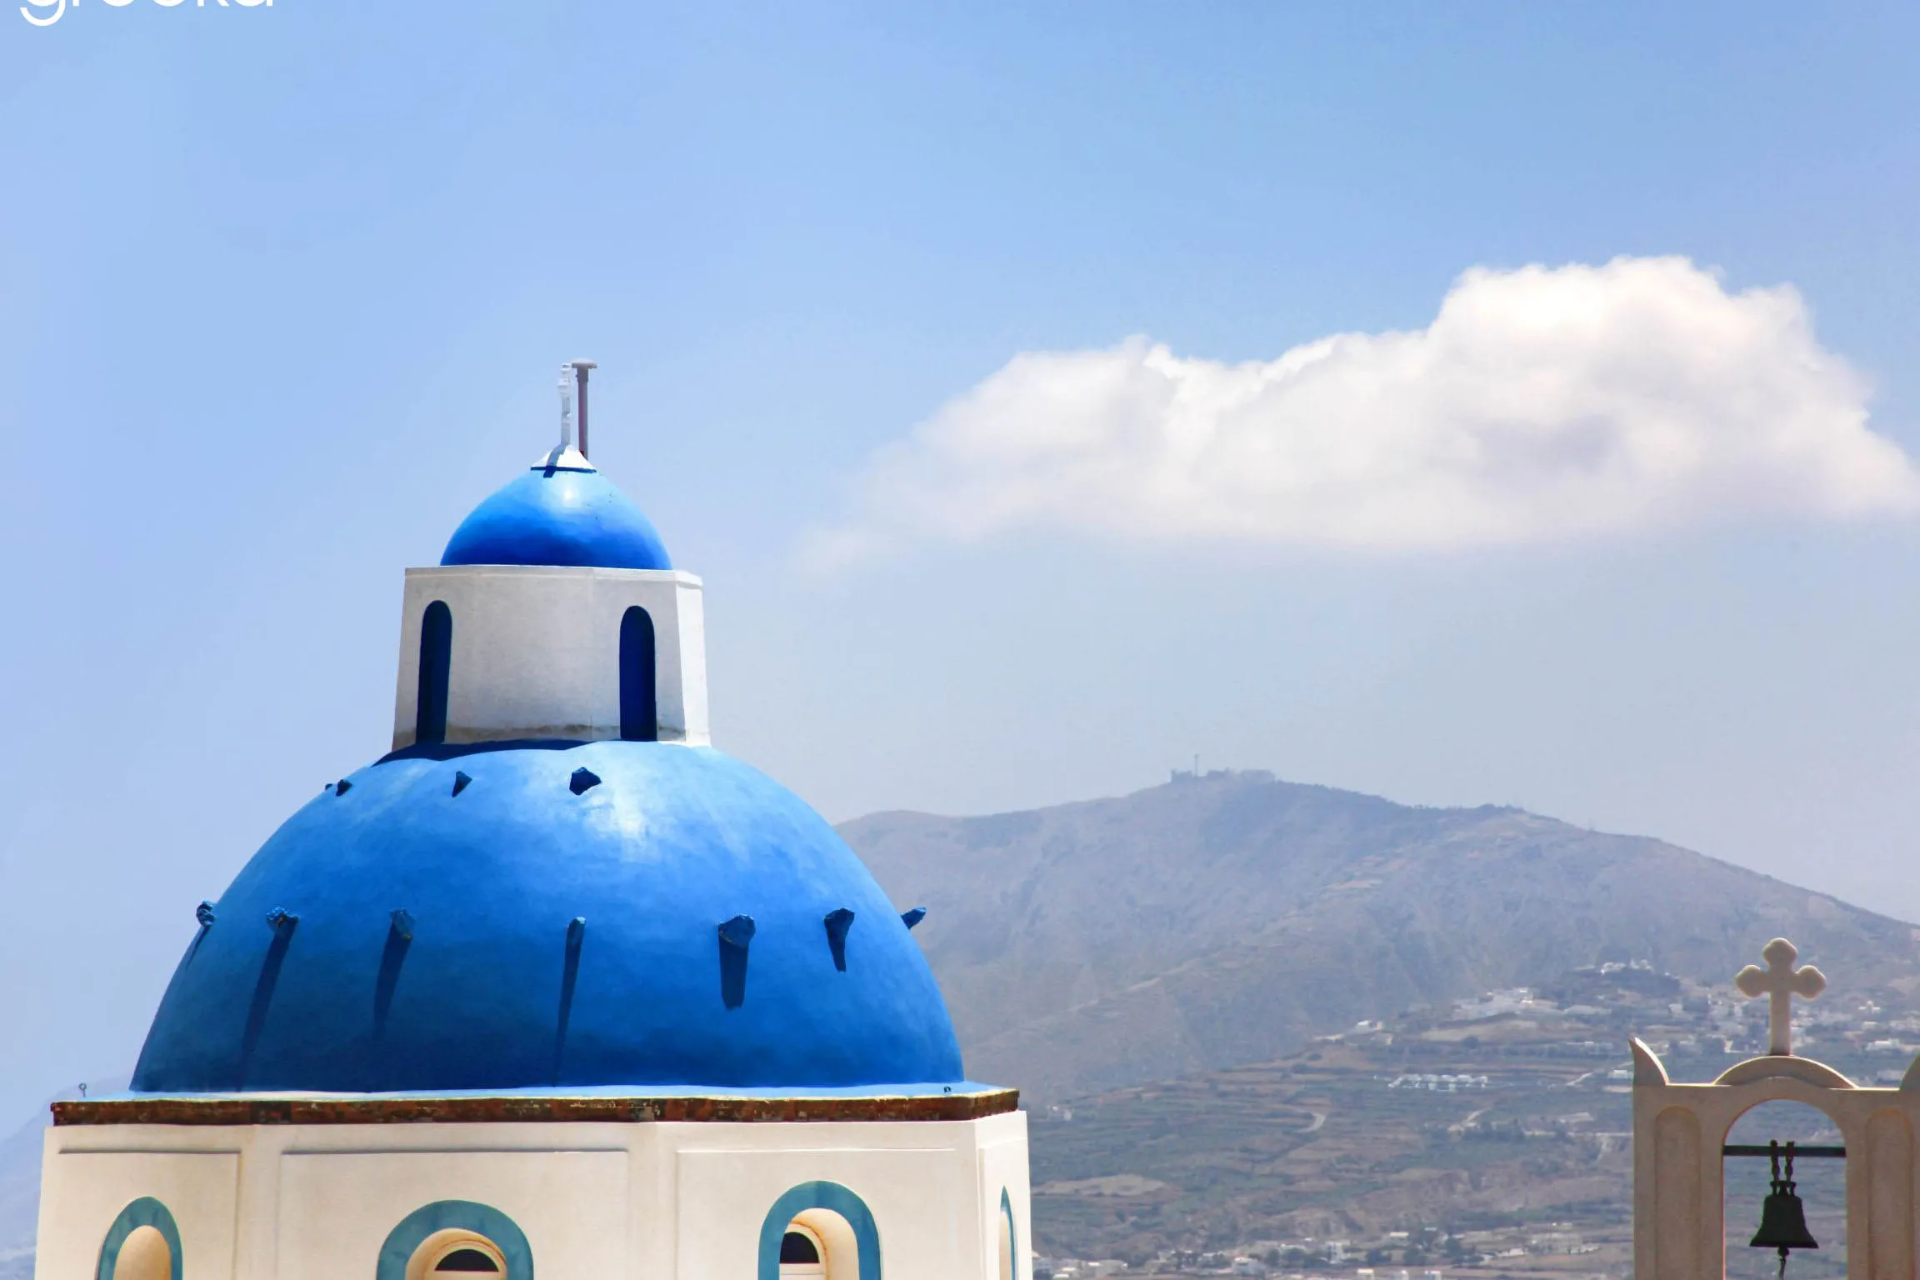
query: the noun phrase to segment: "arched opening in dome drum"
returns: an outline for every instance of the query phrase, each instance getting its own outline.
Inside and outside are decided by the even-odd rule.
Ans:
[[[864,1202],[846,1187],[827,1182],[810,1182],[791,1189],[776,1202],[762,1223],[758,1280],[881,1280],[882,1272],[877,1224]]]
[[[656,741],[658,737],[656,650],[655,630],[651,617],[643,607],[628,607],[622,618],[619,649],[620,701],[620,738],[627,741]]]
[[[829,1208],[813,1207],[797,1215],[788,1225],[781,1244],[780,1280],[863,1280],[860,1243],[855,1228],[847,1218]]]
[[[181,1280],[182,1262],[179,1231],[171,1213],[162,1202],[151,1197],[141,1197],[128,1204],[113,1221],[103,1240],[96,1269],[96,1280]]]
[[[408,1214],[390,1231],[379,1252],[374,1280],[534,1280],[533,1256],[524,1232],[507,1215],[485,1204],[470,1201],[448,1200],[429,1203]]]
[[[448,706],[452,627],[451,611],[443,601],[430,602],[422,615],[417,684],[415,739],[416,744],[439,743],[445,741]]]
[[[824,1279],[826,1272],[820,1243],[811,1231],[796,1222],[789,1226],[782,1240],[780,1251],[780,1270],[782,1278],[817,1277]]]
[[[171,1250],[164,1236],[156,1227],[150,1225],[137,1228],[128,1235],[119,1249],[111,1274],[102,1280],[171,1280],[174,1270]]]
[[[408,1268],[408,1280],[484,1280],[506,1276],[508,1270],[504,1253],[494,1241],[476,1232],[453,1229],[434,1233],[421,1243]]]
[[[434,1267],[434,1274],[456,1274],[487,1273],[496,1274],[502,1270],[500,1263],[486,1252],[471,1245],[465,1245],[451,1251],[437,1261]]]

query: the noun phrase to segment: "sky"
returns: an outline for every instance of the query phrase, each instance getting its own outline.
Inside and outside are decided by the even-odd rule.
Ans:
[[[434,562],[463,514],[552,443],[557,364],[593,358],[593,458],[652,515],[678,565],[705,578],[715,742],[781,779],[836,821],[883,808],[978,814],[1130,792],[1188,766],[1250,768],[1426,805],[1514,804],[1601,829],[1650,835],[1920,922],[1911,788],[1920,757],[1920,260],[1912,227],[1920,170],[1911,6],[882,4],[700,5],[47,0],[0,9],[0,439],[14,463],[0,508],[0,716],[1,1115],[130,1066],[202,899],[214,897],[284,816],[389,744],[402,569]]]

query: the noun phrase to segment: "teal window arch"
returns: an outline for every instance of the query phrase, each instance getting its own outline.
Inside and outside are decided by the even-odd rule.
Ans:
[[[801,1183],[776,1199],[763,1221],[758,1250],[758,1280],[779,1280],[781,1245],[790,1223],[809,1209],[822,1209],[836,1214],[850,1226],[856,1240],[859,1280],[881,1280],[881,1262],[879,1236],[873,1216],[862,1199],[842,1184],[824,1181]]]
[[[450,1200],[431,1203],[413,1211],[391,1230],[381,1248],[377,1261],[376,1280],[406,1280],[410,1262],[428,1238],[444,1231],[463,1231],[484,1237],[499,1250],[507,1266],[503,1280],[534,1280],[532,1253],[526,1237],[514,1221],[499,1210],[477,1202]]]
[[[131,1233],[142,1227],[153,1227],[164,1239],[170,1255],[170,1280],[181,1280],[183,1267],[181,1243],[177,1225],[171,1213],[161,1201],[152,1197],[141,1197],[128,1204],[111,1224],[103,1242],[96,1271],[96,1280],[113,1280],[119,1264],[121,1251]]]
[[[1008,1280],[1022,1280],[1021,1255],[1017,1221],[1014,1214],[1008,1189],[1003,1187],[1000,1199],[999,1216],[999,1241],[1001,1274]]]

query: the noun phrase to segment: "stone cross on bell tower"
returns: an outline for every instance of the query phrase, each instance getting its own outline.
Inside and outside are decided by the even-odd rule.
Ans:
[[[1749,964],[1735,976],[1736,987],[1749,998],[1770,997],[1769,1055],[1791,1056],[1791,999],[1796,994],[1808,1000],[1817,997],[1825,988],[1826,980],[1818,968],[1808,966],[1795,970],[1793,965],[1798,953],[1793,944],[1784,938],[1774,938],[1763,950],[1762,954],[1767,963],[1766,970]]]

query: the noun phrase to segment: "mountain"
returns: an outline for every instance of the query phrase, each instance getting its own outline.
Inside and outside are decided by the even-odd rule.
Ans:
[[[1920,929],[1652,838],[1602,834],[1512,808],[1420,808],[1332,788],[1284,783],[1263,772],[1218,771],[1110,799],[970,819],[886,811],[839,828],[897,903],[931,908],[917,933],[945,992],[973,1078],[1016,1085],[1039,1102],[1282,1057],[1313,1036],[1494,989],[1547,982],[1571,969],[1608,960],[1645,960],[1674,974],[1725,981],[1774,935],[1790,936],[1835,984],[1910,992],[1920,984]]]
[[[97,1096],[125,1089],[131,1081],[127,1075],[102,1079],[55,1095],[11,1133],[0,1139],[0,1280],[30,1280],[33,1274],[41,1166],[44,1132],[51,1122],[50,1103],[80,1097],[89,1091]]]
[[[0,1141],[0,1280],[30,1280],[33,1266],[43,1134],[48,1121],[44,1107],[41,1115],[37,1115]]]

